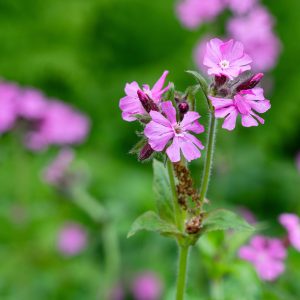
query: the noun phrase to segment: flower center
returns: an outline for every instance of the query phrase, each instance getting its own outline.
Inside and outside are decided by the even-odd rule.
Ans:
[[[228,60],[222,60],[219,64],[222,69],[226,69],[229,68],[230,64]]]
[[[174,130],[176,135],[181,135],[183,131],[182,132],[182,128],[181,128],[179,123],[178,123],[174,126]]]

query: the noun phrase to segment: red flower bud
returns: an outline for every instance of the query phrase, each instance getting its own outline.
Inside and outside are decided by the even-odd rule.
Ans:
[[[254,88],[260,82],[264,75],[263,73],[259,73],[253,76],[249,79],[241,83],[236,89],[237,92],[240,92],[242,90],[246,90]]]
[[[138,160],[139,159],[141,161],[148,159],[153,153],[154,151],[148,143],[141,149],[141,150],[139,154]]]
[[[141,90],[138,90],[137,93],[139,99],[141,103],[144,108],[148,113],[152,110],[157,111],[159,111],[159,109],[158,107],[150,97],[145,93]]]

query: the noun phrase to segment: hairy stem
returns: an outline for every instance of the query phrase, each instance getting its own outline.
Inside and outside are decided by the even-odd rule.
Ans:
[[[183,231],[184,227],[184,219],[183,212],[178,201],[176,189],[175,179],[174,174],[173,165],[171,161],[169,159],[167,163],[169,177],[172,194],[174,207],[175,217],[175,221],[177,226],[180,231]]]
[[[210,113],[209,126],[209,130],[207,143],[206,148],[206,155],[204,168],[200,190],[200,203],[203,204],[205,197],[207,193],[209,182],[212,165],[214,149],[216,130],[217,121],[215,117],[213,112]]]
[[[183,300],[184,298],[186,282],[187,272],[187,266],[188,258],[189,246],[179,246],[179,261],[178,270],[177,285],[176,296],[176,300]]]

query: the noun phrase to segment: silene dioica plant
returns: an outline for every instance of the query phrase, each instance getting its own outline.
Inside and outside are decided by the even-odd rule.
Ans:
[[[199,239],[208,232],[229,229],[250,231],[255,229],[242,218],[234,213],[224,209],[208,210],[206,196],[208,188],[214,152],[217,119],[224,119],[222,128],[231,131],[235,128],[237,119],[240,118],[244,127],[257,126],[265,122],[257,113],[263,113],[270,109],[270,101],[265,99],[263,89],[257,86],[263,76],[263,73],[255,74],[251,73],[252,58],[245,53],[243,44],[233,40],[225,41],[215,38],[207,43],[203,64],[207,67],[207,73],[212,81],[208,83],[200,73],[192,71],[186,71],[196,79],[197,84],[187,88],[184,93],[177,91],[173,83],[163,87],[169,71],[165,71],[161,77],[151,89],[149,85],[144,85],[141,89],[136,81],[125,85],[126,96],[120,100],[120,108],[122,112],[122,117],[126,122],[139,121],[143,128],[139,134],[140,140],[133,150],[141,161],[153,159],[154,179],[154,189],[157,206],[157,213],[150,211],[146,212],[134,222],[128,235],[129,237],[141,230],[154,231],[176,240],[179,250],[176,300],[184,299],[189,249],[196,244]],[[207,110],[210,118],[207,130],[199,123],[200,115],[195,108],[195,96],[198,92],[202,92],[207,103]],[[202,180],[194,180],[189,169],[189,162],[201,158],[201,151],[205,151]],[[207,134],[207,141],[205,147],[196,135]]]

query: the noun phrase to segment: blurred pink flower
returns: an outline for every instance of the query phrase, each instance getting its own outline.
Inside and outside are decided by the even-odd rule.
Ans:
[[[89,119],[82,114],[63,103],[58,101],[50,101],[46,112],[33,131],[29,132],[26,143],[29,148],[33,150],[41,150],[50,145],[64,145],[77,144],[83,142],[87,135],[90,127]]]
[[[19,88],[15,85],[11,83],[4,82],[0,82],[0,133],[6,132],[7,131],[11,129],[14,125],[17,118],[16,104],[16,100],[20,92]]]
[[[68,148],[62,148],[56,158],[51,163],[44,172],[43,175],[43,179],[48,183],[55,186],[61,184],[64,179],[72,161],[74,160],[74,152],[72,149]]]
[[[176,117],[176,111],[171,101],[166,101],[161,104],[162,111],[164,115],[159,112],[151,111],[150,115],[152,119],[146,126],[144,132],[145,136],[148,138],[148,142],[153,150],[158,151],[163,151],[169,141],[172,140],[172,144],[167,148],[166,152],[169,158],[172,162],[176,162],[180,161],[180,152],[182,152],[185,158],[189,161],[193,160],[201,156],[200,150],[204,149],[204,147],[200,141],[188,132],[190,131],[198,134],[204,132],[204,127],[197,120],[201,117],[197,112],[189,111],[185,114],[181,122],[177,122]]]
[[[238,210],[239,212],[242,216],[248,223],[253,224],[257,223],[257,220],[255,216],[252,211],[245,207],[239,207]]]
[[[126,96],[120,99],[119,106],[122,111],[122,116],[123,120],[131,122],[136,120],[135,114],[143,115],[148,114],[144,108],[138,95],[138,91],[140,91],[142,95],[148,96],[152,100],[153,100],[155,104],[159,103],[163,94],[169,89],[169,86],[163,88],[166,78],[169,72],[165,70],[164,72],[157,82],[156,82],[151,90],[150,85],[144,84],[143,89],[141,90],[137,82],[127,83],[125,89]]]
[[[225,4],[223,0],[182,0],[178,2],[176,9],[177,13],[179,19],[185,27],[191,28],[195,28],[201,25],[202,23],[207,22],[212,20],[225,8]]]
[[[281,46],[279,40],[273,31],[273,27],[274,21],[268,10],[261,6],[257,6],[246,16],[236,17],[230,20],[228,24],[228,30],[230,35],[235,39],[240,41],[244,44],[245,50],[251,57],[253,60],[253,69],[256,71],[266,71],[274,67],[277,62]]]
[[[146,273],[140,274],[134,281],[132,285],[132,290],[134,297],[134,299],[139,300],[160,300],[162,295],[162,284],[158,277],[153,273],[148,272]]]
[[[68,256],[72,256],[77,254],[83,250],[86,247],[87,243],[87,234],[84,228],[80,225],[76,223],[69,223],[64,226],[64,228],[59,232],[58,241],[58,248],[60,252]]]
[[[207,73],[207,67],[203,64],[204,58],[206,51],[207,44],[211,39],[210,37],[206,36],[201,39],[196,46],[194,52],[194,59],[197,66],[203,73]]]
[[[218,76],[223,75],[232,79],[236,77],[243,72],[251,69],[250,64],[252,60],[249,55],[244,52],[244,47],[242,43],[231,40],[224,42],[220,39],[214,38],[207,43],[207,47],[203,63],[208,69],[208,75],[216,75]]]
[[[125,295],[123,287],[121,284],[119,284],[115,286],[112,290],[109,297],[109,300],[121,300],[125,299]]]
[[[241,247],[239,251],[239,257],[244,260],[249,261],[255,268],[259,276],[262,280],[271,281],[275,280],[278,277],[284,272],[285,268],[284,260],[286,256],[286,250],[281,240],[273,238],[269,238],[262,236],[254,236],[251,241],[249,245]]]
[[[264,119],[257,115],[254,111],[261,113],[265,112],[271,108],[270,101],[265,99],[262,88],[255,88],[248,90],[243,90],[236,94],[233,99],[220,98],[209,96],[215,109],[215,118],[225,118],[222,128],[232,131],[231,130],[235,129],[237,116],[241,114],[242,124],[245,128],[246,127],[258,126],[259,122],[264,125]]]
[[[279,222],[284,226],[288,233],[288,238],[290,243],[293,247],[299,251],[300,251],[300,219],[297,215],[293,214],[286,213],[279,215]]]
[[[224,0],[228,2],[228,5],[229,7],[234,13],[239,14],[243,14],[247,13],[252,9],[254,8],[258,1],[259,0]]]
[[[47,112],[47,108],[48,104],[46,99],[44,95],[39,91],[34,89],[24,89],[20,95],[19,94],[17,105],[18,115],[26,119],[33,120],[42,118]]]

